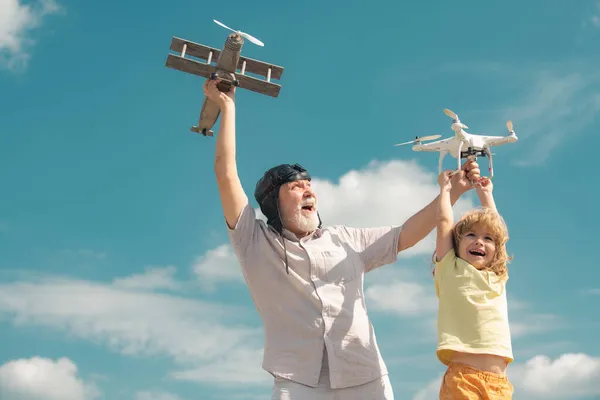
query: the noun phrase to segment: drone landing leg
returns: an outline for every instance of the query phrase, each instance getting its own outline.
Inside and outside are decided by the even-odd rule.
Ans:
[[[438,170],[438,175],[442,173],[443,160],[445,156],[447,153],[447,151],[440,151],[439,163]]]
[[[454,172],[457,173],[460,171],[461,167],[461,162],[462,148],[463,144],[462,141],[461,141],[458,146],[457,157],[456,156],[458,165],[457,168],[458,169]]]
[[[489,159],[489,165],[490,179],[492,179],[493,175],[493,163],[491,151],[490,152],[489,148],[486,148],[485,151]]]

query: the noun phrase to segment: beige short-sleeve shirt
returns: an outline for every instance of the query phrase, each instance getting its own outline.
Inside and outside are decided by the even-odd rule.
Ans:
[[[336,226],[319,229],[309,236],[298,240],[296,236],[284,230],[288,256],[289,276],[286,272],[284,249],[281,235],[256,217],[255,211],[248,202],[242,211],[236,226],[228,231],[233,248],[238,259],[251,296],[263,322],[265,335],[263,368],[271,374],[313,387],[317,386],[326,346],[332,388],[343,388],[364,384],[387,374],[387,368],[380,354],[373,327],[367,315],[363,289],[364,273],[396,260],[401,226],[369,228],[355,228]]]

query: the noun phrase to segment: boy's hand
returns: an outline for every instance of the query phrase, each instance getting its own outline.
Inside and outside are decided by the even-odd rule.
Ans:
[[[493,184],[491,180],[489,178],[485,177],[481,177],[475,186],[478,193],[492,193],[493,191]]]
[[[448,170],[444,170],[438,177],[438,183],[441,189],[451,189],[452,187],[452,179],[453,171]]]
[[[217,87],[217,85],[220,81],[219,79],[213,80],[207,79],[204,85],[204,95],[218,105],[221,110],[229,105],[234,104],[235,100],[235,88],[236,87],[232,86],[229,92],[225,93],[220,91]]]

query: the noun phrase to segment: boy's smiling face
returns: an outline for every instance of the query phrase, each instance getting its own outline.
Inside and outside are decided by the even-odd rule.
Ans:
[[[494,257],[496,246],[494,239],[490,231],[478,224],[475,224],[468,230],[464,234],[459,244],[459,257],[463,259],[478,269],[484,268],[490,265]]]

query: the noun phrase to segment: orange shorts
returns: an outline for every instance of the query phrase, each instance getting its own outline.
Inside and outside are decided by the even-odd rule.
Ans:
[[[514,388],[506,376],[477,369],[464,364],[456,363],[451,363],[448,368],[443,378],[440,390],[440,400],[508,400],[512,399]]]

